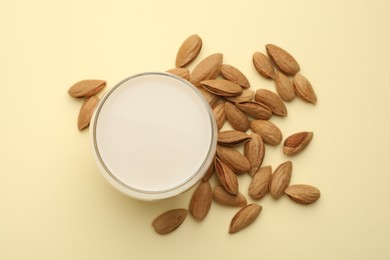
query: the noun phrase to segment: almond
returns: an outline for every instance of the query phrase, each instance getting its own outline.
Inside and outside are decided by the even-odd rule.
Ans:
[[[285,190],[289,185],[292,173],[292,165],[291,161],[286,161],[278,166],[274,172],[271,177],[269,189],[271,196],[275,199],[276,199],[280,198]]]
[[[249,186],[248,193],[251,198],[258,200],[264,197],[268,191],[269,189],[269,183],[271,178],[272,172],[272,167],[270,166],[267,166],[260,168],[254,175],[252,180]]]
[[[78,118],[78,128],[80,131],[88,127],[90,123],[93,113],[99,102],[99,98],[96,96],[91,96],[85,100],[80,110]]]
[[[226,146],[235,146],[246,142],[250,140],[252,138],[249,135],[241,131],[232,130],[228,130],[226,131],[222,131],[218,133],[218,141],[217,139],[218,144]]]
[[[226,80],[219,79],[215,80],[205,80],[200,82],[201,86],[208,91],[216,95],[221,96],[227,97],[232,96],[237,96],[241,94],[242,92],[242,88],[237,84],[233,82]]]
[[[310,103],[315,104],[317,101],[317,97],[310,83],[307,79],[307,78],[303,76],[300,74],[296,74],[293,79],[295,90],[298,96],[302,98],[304,100]]]
[[[90,97],[100,92],[106,85],[106,81],[102,80],[88,79],[90,80],[83,80],[76,83],[72,86],[69,88],[68,93],[71,97],[79,98],[86,97]]]
[[[284,154],[289,155],[293,155],[298,153],[304,149],[310,142],[311,141],[313,136],[313,132],[300,132],[292,135],[286,138],[283,149]]]
[[[186,217],[188,213],[188,209],[179,208],[177,209],[170,210],[168,211],[163,213],[157,217],[152,221],[152,225],[155,231],[159,234],[166,234],[171,232],[177,228],[182,224]]]
[[[248,226],[255,221],[255,220],[259,215],[263,207],[255,203],[253,203],[244,207],[237,212],[233,218],[230,225],[229,232],[230,234],[236,233],[241,230]]]
[[[250,164],[248,160],[245,156],[235,149],[218,145],[217,146],[217,157],[223,162],[231,169],[237,174],[243,174],[249,171],[250,167]]]
[[[217,157],[216,158],[214,162],[215,170],[217,174],[219,180],[222,185],[227,192],[233,195],[238,195],[239,191],[238,190],[238,182],[237,177],[233,171],[224,163]]]
[[[265,146],[261,136],[256,133],[252,133],[251,135],[251,139],[245,144],[244,150],[244,154],[250,163],[250,167],[249,174],[252,176],[257,172],[261,165],[263,161],[265,154]]]
[[[282,72],[276,71],[275,74],[275,84],[277,92],[282,99],[287,102],[293,100],[296,96],[293,83],[288,76],[284,75]]]
[[[203,88],[199,88],[200,91],[203,95],[210,106],[212,108],[214,108],[217,104],[219,100],[219,98],[218,96],[211,93]]]
[[[182,78],[186,80],[189,80],[190,72],[188,69],[184,68],[175,68],[165,71],[172,74],[173,74]]]
[[[194,60],[198,55],[199,54],[202,47],[202,41],[200,37],[195,34],[190,36],[184,41],[180,47],[176,56],[176,67],[180,68],[188,64]]]
[[[273,114],[278,115],[283,117],[287,116],[287,109],[282,99],[275,93],[269,90],[265,89],[258,89],[255,94],[255,99],[256,101],[261,103],[268,107],[272,112]]]
[[[255,52],[253,55],[253,63],[256,70],[263,76],[269,78],[274,78],[275,76],[275,71],[271,62],[267,57],[267,56],[260,52]]]
[[[233,195],[229,193],[220,185],[219,185],[214,188],[213,193],[213,199],[218,203],[227,206],[238,207],[242,207],[247,205],[247,201],[245,197],[242,193],[238,193],[237,195]]]
[[[215,157],[214,155],[214,159],[213,161],[210,165],[203,177],[202,180],[204,182],[208,182],[214,174],[215,170],[214,172],[214,165]]]
[[[300,67],[296,60],[295,60],[293,56],[283,49],[273,44],[267,44],[266,47],[268,53],[272,60],[277,66],[279,69],[288,75],[294,75],[298,72],[300,71]]]
[[[250,86],[250,84],[248,80],[244,74],[239,70],[237,68],[227,64],[223,64],[221,69],[221,73],[224,78],[235,83],[239,85],[243,88],[249,88]]]
[[[251,130],[260,135],[263,141],[267,144],[273,145],[277,145],[281,143],[282,139],[282,134],[279,128],[274,124],[270,121],[266,120],[262,120],[258,119],[260,120],[255,120],[251,121],[250,126]]]
[[[234,105],[226,101],[225,106],[225,112],[226,118],[234,129],[239,131],[246,132],[249,128],[250,123],[246,115]]]
[[[200,87],[200,82],[206,80],[212,79],[216,79],[220,72],[222,65],[223,55],[220,53],[215,53],[205,58],[195,67],[190,75],[190,77],[189,81],[193,84],[198,87]]]
[[[285,190],[285,194],[291,199],[296,202],[303,204],[310,204],[316,201],[320,198],[320,193],[319,189],[313,186],[304,184],[294,184],[296,185],[291,185]]]
[[[219,130],[223,127],[223,126],[226,120],[225,111],[225,103],[221,103],[219,104],[213,108],[213,112],[216,122],[218,131]]]
[[[272,117],[272,111],[265,105],[259,102],[247,101],[248,102],[243,102],[235,103],[236,107],[250,116],[257,119],[262,119],[266,120]]]
[[[243,89],[241,94],[237,96],[229,97],[223,97],[227,100],[234,103],[250,101],[252,101],[255,94],[256,93],[252,90],[248,89]]]
[[[191,214],[196,220],[200,221],[204,219],[207,215],[211,206],[213,196],[211,186],[209,182],[200,182],[197,188],[193,194],[190,202],[189,209],[189,210]]]

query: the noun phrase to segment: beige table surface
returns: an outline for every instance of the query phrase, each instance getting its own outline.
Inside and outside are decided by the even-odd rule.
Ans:
[[[390,221],[390,169],[388,148],[390,144],[390,88],[389,84],[390,54],[390,2],[386,1],[177,1],[115,1],[17,1],[3,1],[0,5],[0,162],[0,259],[389,259]],[[150,224],[154,217],[168,209],[187,206],[193,189],[179,197],[156,203],[135,201],[112,188],[99,173],[91,156],[87,131],[78,132],[76,123],[81,101],[67,96],[68,87],[81,79],[96,78],[108,80],[107,90],[127,76],[143,71],[162,71],[172,68],[178,47],[187,36],[195,33],[201,36],[204,44],[200,55],[191,68],[204,57],[216,52],[224,53],[224,62],[238,67],[247,75],[254,89],[263,88],[274,90],[273,82],[263,79],[253,68],[251,57],[255,51],[265,52],[265,44],[274,43],[288,49],[300,63],[303,74],[309,78],[318,96],[318,103],[314,106],[297,99],[287,105],[289,112],[288,118],[273,117],[272,121],[280,127],[285,137],[295,132],[305,130],[314,132],[314,138],[308,149],[298,156],[290,158],[281,153],[281,147],[268,147],[264,164],[275,166],[291,158],[294,165],[292,183],[309,183],[321,188],[322,196],[318,202],[308,207],[299,205],[284,197],[276,201],[268,195],[259,201],[264,210],[252,226],[235,235],[228,235],[229,222],[237,209],[224,207],[214,203],[206,219],[199,223],[189,216],[180,228],[166,236],[156,235]],[[240,177],[241,190],[245,193],[250,180],[249,175]]]

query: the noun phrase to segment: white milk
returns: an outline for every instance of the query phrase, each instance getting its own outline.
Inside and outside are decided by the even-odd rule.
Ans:
[[[93,151],[99,167],[103,174],[115,187],[129,195],[137,198],[149,200],[170,197],[182,192],[194,185],[202,176],[210,163],[215,152],[216,138],[216,130],[212,112],[207,103],[195,87],[183,80],[164,73],[146,73],[131,77],[118,84],[103,97],[93,117],[92,126],[92,135]]]

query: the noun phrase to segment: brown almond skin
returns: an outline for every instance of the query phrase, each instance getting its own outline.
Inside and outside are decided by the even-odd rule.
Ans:
[[[225,97],[236,96],[240,95],[242,92],[242,88],[237,84],[231,81],[222,79],[217,79],[213,80],[205,80],[200,82],[201,86],[208,91],[216,95]]]
[[[294,155],[304,150],[311,141],[313,137],[313,132],[309,132],[303,131],[305,132],[301,132],[288,136],[284,142],[283,152],[287,155]]]
[[[237,212],[233,218],[230,225],[229,231],[230,235],[236,233],[245,228],[255,221],[255,220],[259,215],[263,207],[255,203],[253,203],[244,207]]]
[[[275,71],[275,85],[277,92],[279,95],[283,100],[288,102],[293,100],[296,96],[293,82],[289,77],[278,71]]]
[[[209,182],[200,182],[197,188],[193,194],[190,202],[189,209],[190,213],[196,220],[201,221],[206,217],[210,209],[212,202],[213,194],[211,186]]]
[[[222,66],[223,56],[221,53],[215,53],[205,58],[195,67],[190,75],[190,77],[189,81],[194,85],[198,87],[200,87],[200,82],[205,80],[216,79],[220,72]]]
[[[243,102],[249,102],[253,100],[255,93],[253,90],[247,89],[243,89],[242,93],[240,95],[231,97],[223,97],[227,100],[234,103]]]
[[[203,177],[202,180],[204,182],[208,182],[214,174],[215,170],[214,169],[214,165],[215,157],[214,155],[214,159],[213,161],[210,165]]]
[[[244,154],[250,163],[251,169],[250,167],[249,174],[252,176],[257,172],[261,165],[263,161],[265,154],[265,146],[263,141],[260,135],[256,133],[252,133],[251,136],[251,140],[248,141],[245,145],[244,150]]]
[[[226,120],[225,107],[225,103],[221,103],[217,105],[213,108],[213,112],[216,122],[218,131],[219,130],[223,127],[223,126]]]
[[[269,189],[271,196],[275,199],[276,199],[280,198],[285,190],[289,185],[292,173],[292,162],[290,161],[286,161],[278,166],[275,170],[271,177]]]
[[[260,135],[264,143],[275,146],[280,144],[282,140],[282,134],[280,130],[275,124],[270,121],[266,120],[262,120],[258,119],[260,120],[252,120],[250,124],[250,128],[256,133]]]
[[[272,173],[272,167],[270,166],[264,166],[259,169],[254,175],[252,180],[249,186],[248,192],[249,196],[253,199],[258,200],[262,198],[267,194],[269,189],[269,185]]]
[[[218,141],[217,139],[218,144],[226,146],[235,146],[246,142],[250,140],[251,138],[251,136],[241,131],[233,130],[229,130],[225,131],[220,131],[218,134]]]
[[[172,74],[173,74],[182,78],[186,80],[189,80],[190,72],[188,69],[184,68],[175,68],[165,71]]]
[[[310,83],[307,79],[307,78],[300,74],[296,74],[293,79],[294,85],[295,90],[298,96],[307,102],[314,104],[317,102],[317,97]]]
[[[212,108],[213,108],[217,105],[219,100],[220,100],[219,96],[216,95],[211,93],[203,88],[199,88],[200,91],[203,95],[210,106]]]
[[[93,113],[99,102],[99,98],[96,96],[91,96],[85,100],[80,110],[78,118],[78,127],[79,131],[81,131],[89,126]]]
[[[219,185],[214,188],[213,193],[213,199],[218,203],[226,206],[235,207],[242,207],[247,205],[247,201],[245,197],[242,193],[238,193],[237,195],[233,195],[229,193],[224,189],[222,185]]]
[[[231,65],[225,64],[223,64],[221,70],[221,75],[226,79],[235,83],[239,85],[243,88],[250,88],[250,84],[248,80],[244,74],[238,69],[235,67]]]
[[[273,44],[267,44],[266,47],[268,54],[271,58],[272,61],[276,64],[278,68],[286,74],[289,75],[294,75],[298,72],[300,71],[300,67],[298,63],[293,56],[283,49]]]
[[[253,54],[253,58],[252,58],[255,69],[264,77],[273,79],[275,76],[275,71],[271,62],[268,58],[267,56],[260,52],[256,52]]]
[[[106,85],[106,81],[102,80],[90,79],[86,80],[83,80],[76,83],[69,88],[68,93],[71,97],[80,98],[87,98],[92,96],[100,92]]]
[[[232,169],[234,173],[238,174],[242,174],[247,173],[250,169],[250,163],[246,157],[234,148],[226,147],[219,145],[217,145],[217,157],[223,162],[231,169]]]
[[[316,201],[320,198],[320,193],[319,189],[313,186],[304,184],[293,184],[295,185],[291,185],[284,191],[287,196],[292,200],[298,203],[303,204],[310,204]]]
[[[220,182],[224,188],[227,192],[233,195],[238,195],[239,191],[238,192],[239,186],[237,177],[235,174],[230,168],[217,157],[216,158],[214,162],[215,170],[215,171]]]
[[[288,116],[287,115],[287,109],[283,101],[280,97],[280,96],[273,92],[269,90],[265,89],[257,89],[255,95],[255,100],[265,105],[271,110],[273,114],[284,117]]]
[[[261,103],[252,101],[248,101],[250,102],[243,102],[235,103],[236,107],[245,113],[252,117],[256,119],[262,119],[267,120],[272,117],[272,111],[265,105]]]
[[[226,118],[234,129],[240,131],[245,132],[249,129],[250,125],[248,118],[245,114],[234,105],[226,101],[225,106],[225,112]]]
[[[157,217],[152,221],[152,225],[155,231],[159,234],[166,234],[171,232],[177,228],[182,224],[186,217],[188,213],[188,209],[179,208],[177,209],[170,210],[168,211],[163,213]]]
[[[202,47],[202,39],[197,35],[195,34],[190,36],[184,41],[180,47],[176,56],[176,61],[175,63],[177,68],[183,67],[192,62],[198,55],[199,54]]]

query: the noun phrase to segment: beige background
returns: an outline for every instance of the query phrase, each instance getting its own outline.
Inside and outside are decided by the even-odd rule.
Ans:
[[[0,259],[326,259],[389,259],[390,255],[388,248],[390,227],[389,191],[390,173],[388,148],[390,144],[389,96],[390,40],[390,2],[386,1],[177,1],[44,1],[18,1],[3,1],[0,5],[0,162]],[[318,202],[307,207],[296,204],[284,197],[275,202],[269,195],[259,202],[264,207],[261,215],[251,227],[235,235],[227,234],[229,223],[236,210],[213,204],[208,217],[200,224],[189,216],[178,230],[166,236],[156,235],[150,225],[152,219],[163,211],[177,207],[188,207],[191,191],[179,197],[156,203],[146,203],[133,200],[117,192],[102,178],[94,164],[89,148],[88,131],[78,132],[76,123],[81,101],[70,98],[67,94],[68,87],[81,79],[98,78],[107,80],[109,88],[127,76],[144,71],[163,71],[173,67],[177,49],[183,40],[195,32],[202,37],[204,45],[200,55],[191,68],[204,57],[215,52],[224,53],[224,62],[240,68],[248,77],[254,88],[274,89],[273,83],[260,77],[253,68],[251,57],[256,50],[264,52],[266,43],[275,43],[289,50],[300,63],[303,74],[311,80],[319,99],[315,107],[297,99],[287,105],[289,117],[272,119],[281,129],[285,137],[297,131],[310,130],[316,134],[308,149],[292,159],[294,166],[292,182],[313,184],[321,189],[322,196]],[[275,166],[289,158],[282,155],[280,147],[268,147],[264,164]],[[241,190],[245,193],[250,180],[250,176],[241,176],[240,180]]]

